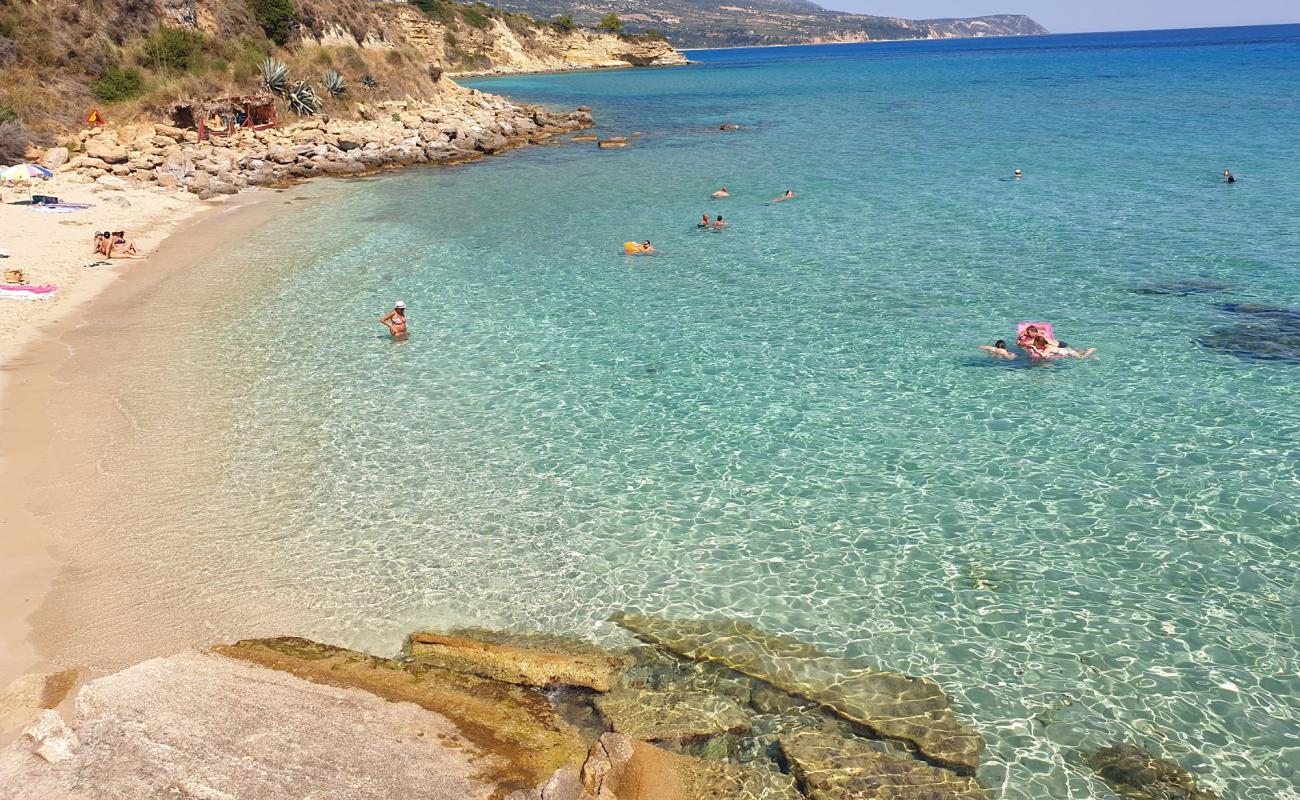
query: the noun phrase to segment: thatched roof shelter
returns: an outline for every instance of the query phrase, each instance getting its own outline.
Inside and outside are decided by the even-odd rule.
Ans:
[[[275,97],[267,92],[253,94],[183,101],[173,106],[170,112],[173,126],[197,130],[201,140],[210,136],[228,135],[242,128],[257,130],[277,126]]]

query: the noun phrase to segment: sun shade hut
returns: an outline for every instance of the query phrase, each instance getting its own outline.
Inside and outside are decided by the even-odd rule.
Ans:
[[[271,94],[256,94],[187,101],[174,105],[170,113],[173,125],[179,128],[197,130],[200,140],[214,136],[226,136],[240,129],[263,130],[277,125],[275,101]]]

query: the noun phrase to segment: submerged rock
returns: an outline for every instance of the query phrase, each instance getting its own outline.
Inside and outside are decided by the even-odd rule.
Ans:
[[[651,691],[636,689],[621,689],[595,699],[595,705],[616,732],[647,742],[673,741],[686,742],[724,734],[749,732],[752,722],[740,705],[728,699],[701,693]]]
[[[1090,755],[1088,762],[1117,794],[1133,800],[1219,800],[1217,795],[1199,789],[1195,780],[1188,772],[1172,761],[1159,758],[1139,746],[1128,743],[1114,743]]]
[[[988,800],[988,796],[973,779],[911,759],[890,754],[881,742],[837,737],[816,733],[801,733],[780,741],[781,751],[809,800]]]
[[[951,710],[947,696],[935,681],[876,670],[860,661],[830,656],[813,646],[785,636],[771,634],[739,621],[696,621],[670,620],[639,615],[617,614],[611,619],[644,640],[687,658],[718,663],[764,681],[784,691],[815,702],[840,717],[862,725],[881,737],[896,739],[914,744],[925,759],[960,770],[972,771],[977,767],[984,740],[972,729],[961,724]]]
[[[1196,341],[1204,347],[1249,360],[1300,363],[1300,309],[1241,303],[1224,303],[1217,306],[1222,310],[1245,319],[1233,326],[1216,329]]]
[[[465,737],[485,752],[500,757],[501,766],[491,775],[495,783],[513,790],[530,790],[550,779],[557,769],[579,765],[587,748],[579,733],[559,716],[545,696],[536,690],[414,661],[396,661],[294,637],[242,641],[213,648],[219,654],[278,670],[323,685],[361,689],[393,702],[410,702],[452,720]]]
[[[1226,290],[1231,287],[1218,281],[1193,279],[1191,280],[1149,284],[1131,289],[1134,293],[1145,295],[1160,295],[1185,296],[1212,293]]]
[[[463,636],[449,636],[426,632],[415,632],[408,636],[404,653],[419,663],[471,674],[519,685],[547,688],[558,686],[579,686],[602,692],[608,691],[628,665],[628,659],[612,655],[594,648],[585,648],[585,652],[561,652],[497,644]]]
[[[675,754],[617,733],[607,733],[593,746],[581,774],[587,797],[602,800],[788,800],[803,800],[791,777],[771,770],[749,769]]]

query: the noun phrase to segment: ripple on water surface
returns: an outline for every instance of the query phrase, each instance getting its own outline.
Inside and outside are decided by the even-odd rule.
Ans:
[[[1216,342],[1243,312],[1220,304],[1300,305],[1293,203],[1296,97],[1279,97],[1275,71],[1297,45],[1291,41],[1206,48],[940,51],[827,61],[794,56],[690,70],[538,77],[484,85],[528,99],[592,103],[611,129],[633,125],[649,134],[628,150],[538,149],[458,170],[410,172],[348,186],[219,257],[215,271],[256,253],[263,268],[283,270],[266,292],[231,305],[234,323],[192,338],[194,370],[215,390],[205,402],[224,481],[205,487],[199,553],[218,564],[205,591],[243,594],[297,610],[305,628],[340,643],[387,649],[408,629],[455,622],[617,637],[604,618],[620,608],[681,617],[729,616],[941,683],[990,742],[981,780],[1004,798],[1110,798],[1083,755],[1113,740],[1134,741],[1177,761],[1226,797],[1300,797],[1293,733],[1300,724],[1294,565],[1300,452],[1296,364],[1239,358]],[[984,360],[973,345],[1012,334],[1016,320],[1047,317],[1073,346],[1099,346],[1101,359],[1037,367]],[[398,296],[409,304],[413,339],[393,346],[372,321]],[[620,242],[652,238],[664,256],[629,260]],[[732,226],[720,234],[694,231],[699,214],[723,211]],[[1213,179],[1226,158],[1244,179],[1230,188]],[[801,197],[774,207],[763,203],[789,186]],[[726,182],[734,197],[711,205],[707,193]],[[745,124],[738,133],[706,134],[722,120]],[[1021,165],[1025,181],[997,180]]]

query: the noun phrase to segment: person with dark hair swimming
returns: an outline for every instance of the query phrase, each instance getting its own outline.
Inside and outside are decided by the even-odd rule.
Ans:
[[[1223,173],[1224,177],[1226,183],[1232,184],[1236,182],[1235,176],[1231,173],[1229,169],[1224,169]]]
[[[980,345],[980,349],[1002,360],[1013,360],[1017,358],[1017,355],[1009,351],[1005,340],[998,339],[993,345]]]
[[[726,227],[727,225],[722,216],[718,215],[714,222],[712,226],[715,231],[719,231]]]

